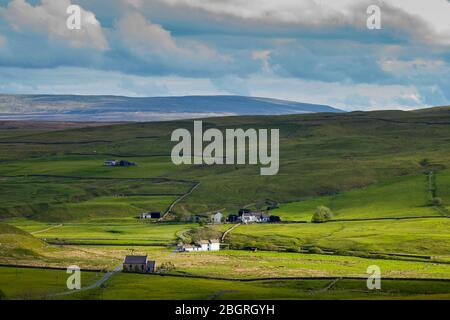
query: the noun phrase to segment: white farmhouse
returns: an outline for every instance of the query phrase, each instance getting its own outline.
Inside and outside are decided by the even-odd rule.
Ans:
[[[248,213],[243,213],[238,219],[243,223],[263,222],[269,222],[270,217],[266,214],[261,212],[250,212]]]
[[[213,240],[209,240],[208,249],[210,251],[219,251],[220,249],[220,241],[216,239],[211,239]]]
[[[191,252],[208,251],[219,251],[220,249],[220,241],[216,239],[212,239],[214,240],[203,240],[194,245],[187,244],[181,245],[179,251]]]

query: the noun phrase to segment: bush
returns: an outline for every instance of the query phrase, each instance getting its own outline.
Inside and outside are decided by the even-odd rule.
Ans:
[[[163,262],[159,268],[159,272],[162,273],[168,273],[175,270],[176,269],[175,265],[171,262]]]
[[[331,210],[327,207],[323,206],[318,206],[320,207],[317,207],[316,211],[313,216],[311,220],[311,222],[315,223],[319,223],[328,221],[332,219],[333,218],[333,214]]]
[[[321,248],[317,247],[312,247],[308,249],[308,252],[314,254],[323,254],[323,250]]]
[[[432,200],[432,204],[436,206],[438,206],[442,205],[442,199],[438,197],[434,197]]]

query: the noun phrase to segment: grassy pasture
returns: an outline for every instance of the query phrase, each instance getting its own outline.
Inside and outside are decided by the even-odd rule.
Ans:
[[[177,194],[183,194],[190,188],[192,184],[174,181],[111,179],[81,179],[50,177],[13,177],[0,178],[0,217],[19,217],[24,216],[37,220],[53,222],[58,221],[79,220],[87,217],[104,216],[132,216],[142,210],[151,210],[164,211]],[[164,194],[171,194],[171,196],[164,196]],[[158,196],[148,196],[154,194]]]
[[[56,293],[67,292],[66,283],[67,275],[64,270],[47,270],[10,268],[0,267],[0,289],[7,299],[35,299],[39,298],[54,299],[152,299],[175,300],[238,299],[371,299],[448,299],[450,283],[434,281],[402,281],[382,280],[382,289],[378,291],[367,291],[365,279],[357,280],[340,280],[328,291],[323,289],[329,285],[332,280],[279,280],[247,282],[169,277],[133,274],[116,274],[107,282],[105,288],[99,288],[64,296],[52,296]],[[82,288],[92,283],[102,275],[94,272],[82,272]]]
[[[428,179],[426,175],[415,175],[391,179],[387,181],[369,186],[364,188],[352,190],[338,195],[319,197],[310,200],[281,204],[279,208],[272,211],[273,214],[281,216],[283,220],[297,220],[310,221],[313,214],[318,206],[324,205],[328,207],[333,211],[334,219],[359,219],[382,218],[414,217],[427,216],[439,216],[439,213],[430,206],[430,200],[428,188]],[[440,183],[443,185],[438,190],[448,190],[450,186],[450,175],[447,170],[439,173]]]
[[[331,222],[319,224],[259,224],[243,225],[237,228],[227,236],[227,241],[236,247],[258,247],[271,250],[284,249],[298,250],[299,246],[312,246],[347,251],[397,253],[426,255],[448,257],[450,250],[450,220],[446,218],[430,218],[428,219],[399,220],[364,221],[348,222]]]
[[[191,224],[159,224],[148,221],[138,221],[120,220],[113,222],[103,222],[97,223],[93,222],[77,223],[65,223],[60,226],[37,233],[36,237],[50,241],[75,243],[98,244],[166,244],[173,243],[176,239],[178,233],[188,230],[194,226]],[[19,221],[15,226],[22,227],[26,230],[36,229],[30,222]]]
[[[385,298],[414,298],[418,295],[424,295],[431,298],[434,294],[448,298],[449,283],[431,282],[426,283],[414,282],[405,283],[397,281],[388,281],[382,282],[385,286],[381,292],[367,291],[365,280],[344,280],[339,282],[335,289],[327,291],[322,290],[332,281],[328,280],[271,281],[241,282],[217,280],[164,277],[127,274],[119,274],[108,283],[105,289],[101,289],[75,294],[70,298],[87,299],[151,299],[176,300],[189,299],[196,300],[219,299],[343,299],[358,298],[362,299]],[[135,284],[130,288],[129,283]]]
[[[163,177],[173,179],[200,180],[201,184],[191,196],[186,198],[174,208],[178,215],[188,215],[193,212],[200,212],[223,208],[230,210],[268,198],[282,203],[300,201],[320,196],[327,196],[385,181],[398,176],[419,174],[428,169],[440,170],[450,165],[449,141],[450,128],[440,123],[447,121],[448,114],[434,110],[418,113],[392,111],[339,114],[319,114],[270,117],[237,117],[204,119],[204,128],[216,127],[220,129],[233,128],[280,128],[280,170],[278,175],[270,177],[259,176],[259,166],[234,165],[214,166],[189,165],[175,166],[170,161],[170,150],[175,143],[170,141],[170,134],[174,129],[184,127],[192,130],[192,121],[127,124],[42,132],[36,134],[22,133],[0,135],[0,154],[7,154],[0,168],[0,175],[41,174],[73,175],[87,177]],[[107,168],[102,165],[106,158],[125,158],[138,163],[136,168]],[[419,215],[423,210],[413,204],[409,206],[412,215]],[[420,160],[428,158],[430,165],[426,168],[420,166]],[[381,215],[395,215],[394,211],[389,212],[380,210]],[[363,204],[355,209],[373,209]],[[365,216],[372,213],[362,212],[352,214]],[[23,205],[27,205],[31,202],[26,198]]]
[[[36,269],[22,268],[0,267],[0,289],[7,299],[21,300],[36,299],[53,299],[52,295],[63,292],[68,290],[66,284],[68,276],[65,270],[54,270]],[[87,285],[93,283],[103,275],[102,273],[90,272],[81,272],[81,283],[82,287]]]
[[[356,277],[367,278],[367,267],[374,264],[380,267],[383,277],[400,278],[435,278],[439,279],[446,278],[450,279],[450,264],[436,264],[427,262],[397,261],[382,259],[371,259],[345,256],[270,252],[253,252],[237,250],[226,250],[218,252],[198,253],[180,253],[168,255],[156,250],[147,253],[161,263],[171,261],[176,267],[176,273],[185,274],[240,279],[245,278],[290,277]]]

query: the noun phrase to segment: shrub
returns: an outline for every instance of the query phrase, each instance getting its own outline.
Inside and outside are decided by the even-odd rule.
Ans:
[[[323,250],[321,248],[317,247],[312,247],[308,249],[308,252],[314,254],[323,254]]]
[[[332,219],[333,215],[333,214],[330,208],[324,206],[320,206],[318,207],[317,207],[316,211],[313,216],[311,222],[315,223],[319,223],[328,221]]]
[[[442,205],[442,199],[438,197],[434,197],[432,200],[432,204],[436,206],[438,206]]]
[[[170,262],[166,262],[162,263],[160,267],[159,268],[159,272],[162,273],[167,273],[175,270],[176,269],[175,265],[172,262],[168,261]]]

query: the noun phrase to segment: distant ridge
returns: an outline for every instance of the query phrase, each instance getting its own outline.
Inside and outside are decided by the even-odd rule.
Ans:
[[[215,116],[242,115],[275,115],[324,112],[343,112],[343,111],[329,106],[296,102],[269,98],[238,96],[186,96],[152,97],[94,96],[72,95],[0,95],[0,120],[47,120],[70,121],[156,121]]]

